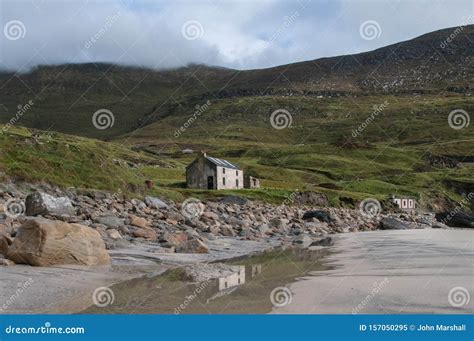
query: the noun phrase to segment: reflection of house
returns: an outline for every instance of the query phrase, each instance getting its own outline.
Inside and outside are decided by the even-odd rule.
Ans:
[[[243,171],[237,166],[225,160],[216,158],[209,156],[205,153],[202,153],[199,157],[186,167],[186,180],[188,188],[209,189],[239,189],[243,188]]]
[[[404,197],[393,197],[393,202],[397,204],[400,209],[407,210],[415,209],[416,207],[416,200],[412,198]]]
[[[251,176],[245,176],[244,179],[244,187],[247,188],[251,189],[254,188],[260,188],[260,184],[259,179],[256,178]]]
[[[246,267],[246,275],[248,279],[250,279],[256,276],[261,273],[262,269],[262,265],[260,264],[256,265],[251,265]]]
[[[219,291],[227,289],[236,286],[240,285],[245,283],[245,266],[232,266],[233,269],[235,269],[235,272],[227,276],[218,278],[218,289]]]

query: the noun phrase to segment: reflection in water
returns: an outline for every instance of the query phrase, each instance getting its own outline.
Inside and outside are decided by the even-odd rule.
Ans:
[[[275,287],[286,285],[314,272],[326,269],[321,263],[321,257],[329,251],[293,248],[289,249],[280,249],[262,253],[255,256],[243,257],[223,263],[201,265],[206,268],[207,274],[206,279],[196,283],[191,280],[185,269],[176,269],[168,271],[163,275],[151,278],[143,278],[135,279],[118,284],[111,287],[115,294],[115,303],[104,308],[92,307],[88,308],[85,313],[172,313],[176,314],[217,313],[262,313],[269,312],[272,308],[270,294]],[[213,272],[213,265],[218,271]],[[192,266],[198,270],[200,266]]]

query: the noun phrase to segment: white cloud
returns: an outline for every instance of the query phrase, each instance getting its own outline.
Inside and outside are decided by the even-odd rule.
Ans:
[[[161,68],[177,67],[191,63],[203,63],[244,69],[265,67],[328,56],[365,51],[410,38],[435,30],[461,24],[466,17],[473,14],[472,2],[468,0],[418,1],[335,1],[317,0],[283,1],[146,1],[133,0],[111,1],[55,1],[33,0],[24,1],[2,0],[1,5],[1,67],[11,69],[26,69],[39,64],[52,64],[72,62],[107,62]],[[12,20],[20,20],[26,27],[25,37],[17,40],[8,40],[3,33],[4,24]],[[380,24],[381,33],[379,38],[372,40],[360,39],[359,25],[366,20],[375,20]],[[204,30],[200,39],[188,40],[182,35],[182,25],[189,20],[197,20]],[[86,44],[94,37],[98,39],[92,44]]]

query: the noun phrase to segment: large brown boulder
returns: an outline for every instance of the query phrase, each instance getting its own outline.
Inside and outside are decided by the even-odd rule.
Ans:
[[[9,247],[7,257],[17,263],[29,264],[36,266],[48,266],[62,264],[97,265],[110,264],[110,258],[105,248],[105,245],[98,232],[89,227],[78,224],[70,224],[60,221],[50,220],[43,218],[35,218],[26,221],[19,229],[15,238],[11,246]]]

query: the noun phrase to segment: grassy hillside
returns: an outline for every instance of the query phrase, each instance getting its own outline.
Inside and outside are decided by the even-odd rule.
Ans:
[[[410,195],[430,204],[434,198],[447,196],[457,201],[461,198],[446,185],[451,179],[472,185],[474,181],[472,164],[474,140],[474,132],[472,127],[456,130],[448,124],[448,114],[456,108],[462,108],[468,112],[474,110],[474,103],[469,96],[426,96],[363,96],[348,98],[326,98],[266,96],[212,101],[208,108],[199,115],[178,111],[161,119],[157,122],[122,137],[117,141],[187,164],[194,156],[182,155],[181,149],[205,150],[211,154],[228,159],[242,166],[248,173],[261,178],[265,187],[291,191],[295,189],[320,191],[328,194],[334,203],[338,205],[340,196],[361,199],[370,196],[382,199],[391,194]],[[270,122],[271,112],[283,108],[291,114],[292,122],[290,128],[274,129]],[[461,168],[446,168],[429,161],[434,157],[446,157],[460,161]],[[382,103],[383,108],[365,128],[353,137],[353,131],[363,124]],[[185,130],[175,134],[186,122],[191,122]]]
[[[188,111],[196,105],[208,99],[214,100],[226,98],[250,101],[252,97],[273,95],[314,97],[323,96],[360,96],[366,94],[437,94],[441,93],[458,94],[472,93],[474,74],[474,24],[463,28],[453,41],[442,49],[441,43],[454,32],[454,27],[430,33],[414,39],[360,54],[325,58],[266,69],[241,71],[201,65],[193,65],[173,70],[156,70],[105,64],[96,64],[41,66],[25,74],[0,72],[0,123],[7,123],[15,114],[19,105],[24,105],[31,100],[34,104],[19,120],[19,125],[45,130],[53,130],[76,135],[107,139],[129,132],[177,111]],[[96,130],[92,123],[92,116],[97,110],[106,108],[115,115],[115,124],[107,130]]]
[[[447,47],[439,45],[454,31],[450,29],[433,32],[411,40],[361,54],[326,58],[267,69],[242,71],[196,65],[178,69],[162,71],[103,64],[65,65],[40,67],[27,74],[0,73],[0,122],[13,122],[15,127],[28,126],[43,132],[14,127],[0,137],[0,170],[10,177],[30,181],[47,181],[57,185],[105,189],[137,195],[154,194],[181,200],[188,196],[219,196],[232,193],[273,202],[283,202],[295,189],[325,192],[333,204],[370,197],[385,198],[390,194],[413,195],[426,207],[449,198],[460,202],[462,193],[473,188],[474,138],[473,124],[454,130],[447,121],[451,111],[461,109],[471,116],[473,112],[472,87],[474,76],[474,24],[465,27]],[[192,191],[185,188],[184,168],[201,150],[232,161],[262,180],[263,189],[225,192]],[[114,125],[106,129],[97,129],[93,123],[93,114],[100,109],[108,109],[114,114]],[[283,129],[274,129],[270,116],[277,110],[285,110],[288,121]],[[158,185],[152,190],[146,190],[144,183],[149,178]],[[196,153],[188,156],[180,151],[192,148]],[[56,131],[90,138],[52,133],[48,131]],[[446,167],[458,162],[459,168]]]

